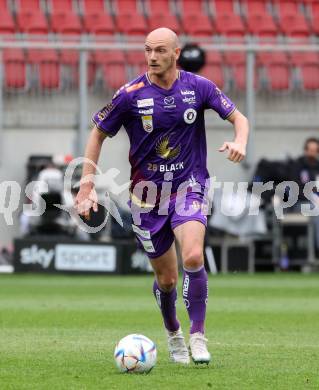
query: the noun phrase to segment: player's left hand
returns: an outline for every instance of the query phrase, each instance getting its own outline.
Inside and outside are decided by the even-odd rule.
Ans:
[[[246,154],[246,146],[240,143],[236,142],[224,142],[224,144],[219,148],[219,152],[223,152],[228,149],[228,154],[227,158],[231,161],[235,163],[239,163],[240,162],[245,158]]]

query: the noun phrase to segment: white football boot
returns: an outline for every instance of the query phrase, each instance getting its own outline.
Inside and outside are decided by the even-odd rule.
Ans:
[[[197,332],[197,333],[190,334],[189,345],[191,356],[195,364],[199,364],[204,363],[208,364],[211,360],[211,356],[207,349],[207,341],[208,341],[205,337],[201,332]]]
[[[177,331],[173,332],[167,331],[169,356],[172,362],[177,363],[188,364],[190,363],[189,352],[186,345],[182,330],[180,327]]]

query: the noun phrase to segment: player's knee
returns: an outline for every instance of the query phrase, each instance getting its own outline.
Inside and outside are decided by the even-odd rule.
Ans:
[[[200,267],[203,263],[203,251],[201,247],[200,246],[196,247],[196,246],[188,250],[183,253],[183,263],[185,268],[188,269],[196,269]]]
[[[157,281],[159,286],[161,290],[165,292],[169,292],[173,290],[176,287],[177,283],[177,277],[173,276],[163,275],[159,275],[161,276],[157,276]]]

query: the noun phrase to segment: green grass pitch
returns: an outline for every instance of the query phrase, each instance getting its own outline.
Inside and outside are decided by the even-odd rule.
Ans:
[[[209,277],[210,293],[207,320],[207,335],[213,362],[208,366],[176,366],[169,362],[165,337],[158,308],[151,293],[152,276],[123,277],[105,276],[0,275],[0,389],[42,389],[150,389],[244,389],[319,389],[319,276],[290,274],[262,275],[237,275]],[[143,333],[157,343],[158,351],[158,363],[149,375],[123,374],[117,372],[113,360],[113,353],[115,342],[129,333]],[[187,335],[188,320],[183,303],[179,300],[178,311],[184,330]]]

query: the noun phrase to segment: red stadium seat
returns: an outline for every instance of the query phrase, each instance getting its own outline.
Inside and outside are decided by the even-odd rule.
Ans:
[[[308,90],[319,90],[319,57],[318,53],[312,52],[302,52],[300,53],[291,53],[291,64],[297,68],[298,68],[301,76],[301,80],[303,89]]]
[[[23,50],[21,49],[12,49],[8,48],[3,50],[4,74],[4,85],[6,89],[25,89],[27,84],[26,81],[26,65]]]
[[[235,14],[230,15],[226,14],[221,14],[223,15],[217,15],[215,22],[216,31],[220,34],[232,37],[237,37],[242,38],[245,34],[245,29],[244,25],[240,16]]]
[[[39,81],[39,86],[43,89],[58,89],[60,86],[60,67],[58,55],[56,50],[50,49],[39,49],[37,50],[33,49],[28,51],[27,56],[27,61],[38,69]]]
[[[85,31],[92,34],[101,35],[110,35],[114,33],[114,24],[112,19],[110,15],[105,11],[104,4],[103,0],[83,0],[83,19],[84,27]]]
[[[217,14],[230,14],[234,13],[234,7],[233,0],[210,0],[210,2],[216,13]]]
[[[72,13],[73,11],[73,4],[72,0],[49,0],[49,4],[50,12],[52,13],[59,12]]]
[[[20,0],[17,2],[20,10],[25,10],[23,11],[30,10],[31,10],[35,12],[39,11],[42,12],[39,0]]]
[[[77,15],[73,13],[67,13],[59,11],[59,12],[52,14],[51,19],[51,25],[53,32],[62,34],[67,35],[77,35],[81,34],[81,24],[79,19]]]
[[[206,53],[206,62],[205,66],[201,69],[200,74],[201,75],[214,82],[218,87],[222,89],[224,86],[225,81],[223,72],[222,67],[223,62],[222,55],[218,52],[212,51],[210,51]]]
[[[78,15],[73,9],[73,5],[72,0],[51,0],[49,4],[50,16],[51,27],[53,32],[61,34],[72,35],[77,35],[81,34],[82,28],[80,20]]]
[[[245,90],[246,88],[246,57],[245,53],[239,52],[226,52],[224,56],[225,56],[225,61],[226,63],[229,67],[231,71],[232,77],[232,81],[238,90]]]
[[[116,18],[116,25],[119,32],[129,35],[145,35],[147,31],[146,21],[142,13],[138,9],[136,0],[116,0],[116,11],[117,9]]]
[[[276,0],[275,2],[279,19],[279,24],[282,31],[285,35],[292,37],[302,38],[310,36],[310,29],[308,25],[304,15],[300,12],[299,7],[299,3],[295,1],[287,0]]]
[[[214,22],[216,30],[219,34],[224,35],[231,37],[237,37],[242,38],[245,34],[245,27],[243,21],[240,16],[234,12],[234,5],[232,0],[216,0],[210,2],[211,6],[214,11]]]
[[[109,64],[114,63],[121,64],[125,64],[126,60],[123,51],[117,50],[111,50],[105,51],[107,50],[100,50],[102,51],[98,51],[94,52],[94,61],[98,64]]]
[[[180,25],[177,18],[175,14],[172,13],[170,6],[169,0],[158,0],[156,1],[146,0],[145,5],[147,10],[148,20],[148,24],[149,30],[153,30],[164,25],[176,32],[178,35],[180,32]]]
[[[15,25],[12,16],[6,8],[1,8],[0,17],[0,34],[13,34],[15,31]]]
[[[17,16],[17,21],[19,30],[23,33],[36,34],[48,34],[48,26],[47,21],[44,15],[41,11],[35,11],[32,9],[28,10],[22,10]]]
[[[105,83],[107,87],[113,90],[117,89],[121,86],[126,83],[127,79],[126,74],[126,66],[125,68],[126,60],[125,55],[122,51],[118,50],[111,50],[109,51],[98,51],[94,52],[93,59],[97,67],[102,68],[103,78]]]
[[[211,36],[213,33],[213,29],[212,24],[208,16],[204,12],[203,4],[201,1],[187,0],[181,0],[180,5],[182,17],[182,25],[185,32],[187,34],[195,36]]]
[[[263,37],[275,37],[277,34],[277,28],[272,16],[266,9],[266,4],[264,1],[256,0],[246,0],[244,4],[245,6],[246,20],[248,31],[249,33]]]
[[[310,21],[310,25],[313,32],[317,35],[319,35],[319,3],[314,1],[310,3],[310,17],[311,15]]]
[[[137,51],[133,50],[135,51],[128,51],[127,56],[128,65],[129,63],[133,68],[134,77],[142,74],[146,72],[147,68],[147,64],[144,52],[142,51]]]
[[[17,21],[18,27],[20,32],[24,33],[35,34],[48,34],[48,25],[47,20],[45,16],[41,7],[40,0],[19,0],[18,4]]]
[[[258,54],[257,59],[257,63],[264,68],[265,74],[268,81],[268,85],[270,90],[280,91],[289,89],[290,85],[290,78],[289,65],[287,54],[280,52],[276,52],[272,53],[268,52]]]

